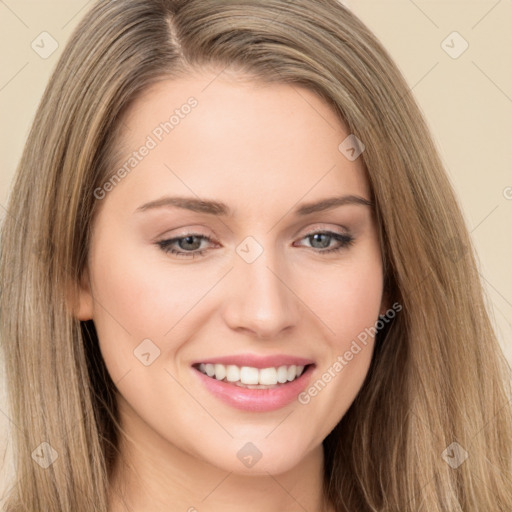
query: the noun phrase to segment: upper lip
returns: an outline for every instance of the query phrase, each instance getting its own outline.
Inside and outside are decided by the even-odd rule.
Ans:
[[[314,360],[295,356],[282,354],[262,356],[251,354],[238,354],[219,357],[213,357],[194,362],[192,366],[202,364],[214,364],[233,365],[241,367],[246,366],[260,369],[272,367],[287,366],[295,365],[300,366],[305,366],[310,364],[314,364]]]

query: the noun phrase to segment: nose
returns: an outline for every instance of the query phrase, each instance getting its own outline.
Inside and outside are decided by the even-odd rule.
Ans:
[[[299,304],[300,300],[294,293],[290,276],[286,269],[286,264],[281,261],[279,265],[270,250],[265,250],[255,261],[249,263],[242,258],[236,257],[235,269],[230,273],[229,288],[226,292],[226,300],[223,311],[225,321],[230,328],[239,332],[245,332],[254,337],[265,339],[277,339],[283,331],[290,330],[297,324],[300,317]]]

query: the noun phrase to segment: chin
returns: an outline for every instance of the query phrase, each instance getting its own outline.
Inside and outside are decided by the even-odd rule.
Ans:
[[[219,448],[218,453],[210,453],[207,462],[225,471],[241,475],[264,476],[286,473],[296,468],[304,462],[307,458],[324,454],[321,444],[313,449],[309,448],[306,441],[297,439],[294,443],[276,435],[274,440],[263,438],[269,435],[268,429],[258,440],[250,441],[247,437],[243,439],[233,439],[225,446]],[[315,454],[315,448],[320,451]]]

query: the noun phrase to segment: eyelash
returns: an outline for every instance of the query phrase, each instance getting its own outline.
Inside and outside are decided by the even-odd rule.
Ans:
[[[212,239],[203,235],[195,233],[189,233],[187,235],[157,242],[157,244],[166,254],[173,254],[181,258],[189,258],[191,259],[202,255],[207,249],[197,250],[195,252],[177,251],[169,247],[174,243],[187,238],[194,237],[202,239],[212,243]],[[337,247],[329,249],[315,251],[321,254],[332,253],[337,253],[353,245],[355,239],[352,236],[330,231],[315,231],[304,236],[303,239],[312,237],[319,234],[327,235],[341,243],[341,245]]]

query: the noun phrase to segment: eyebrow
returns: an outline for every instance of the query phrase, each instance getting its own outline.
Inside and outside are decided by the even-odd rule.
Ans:
[[[135,213],[165,207],[175,207],[188,210],[199,213],[204,213],[219,216],[233,216],[233,212],[225,203],[217,201],[188,197],[167,196],[162,198],[146,203],[137,208]],[[317,212],[329,210],[346,205],[361,205],[373,208],[374,204],[373,202],[360,196],[354,195],[333,196],[318,201],[303,204],[294,211],[294,215],[299,216],[306,216]]]

